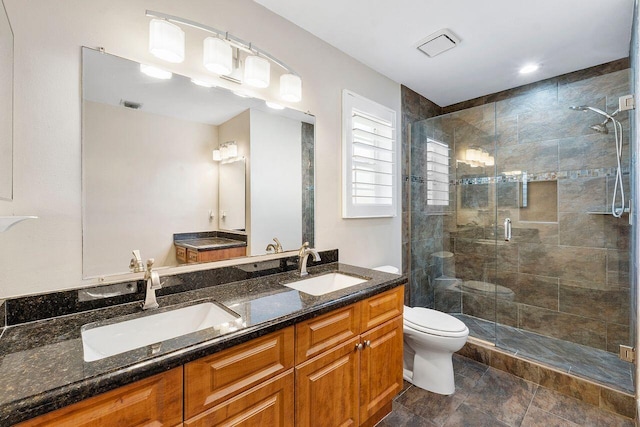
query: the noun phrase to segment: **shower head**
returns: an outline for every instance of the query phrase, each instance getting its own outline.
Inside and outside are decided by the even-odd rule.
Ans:
[[[569,108],[576,111],[582,111],[586,112],[587,111],[591,111],[601,115],[607,118],[608,119],[612,119],[612,116],[601,110],[597,108],[584,105],[582,106],[570,106]],[[617,112],[613,114],[615,114],[618,112],[616,111]]]
[[[590,129],[595,130],[595,131],[603,134],[607,134],[609,133],[608,129],[606,125],[609,120],[608,118],[606,121],[600,124],[597,124],[590,126]]]

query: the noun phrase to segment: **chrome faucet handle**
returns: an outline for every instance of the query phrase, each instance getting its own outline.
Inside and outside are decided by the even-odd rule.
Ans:
[[[145,300],[142,306],[143,310],[159,308],[156,297],[155,290],[162,288],[158,273],[152,270],[152,267],[155,259],[151,258],[146,261],[147,268],[144,279],[146,281],[146,285]]]
[[[305,256],[305,252],[309,247],[309,242],[304,242],[299,250],[298,256],[302,258],[303,257]]]
[[[134,272],[140,272],[144,271],[144,265],[141,258],[140,251],[138,250],[133,250],[132,253],[133,253],[133,257],[130,261],[130,263],[129,268]]]

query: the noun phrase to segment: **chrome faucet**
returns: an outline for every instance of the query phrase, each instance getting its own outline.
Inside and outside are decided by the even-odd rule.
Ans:
[[[146,282],[146,287],[145,300],[142,306],[143,310],[159,308],[159,304],[157,303],[155,291],[162,287],[159,277],[158,273],[151,270],[155,259],[151,258],[148,259],[146,264],[147,266],[144,278]]]
[[[136,273],[144,271],[144,265],[141,258],[140,251],[138,250],[133,250],[132,253],[133,253],[133,257],[130,261],[130,265],[129,266],[130,270],[131,270]]]
[[[277,238],[273,238],[276,244],[268,244],[266,248],[266,252],[274,251],[274,253],[282,253],[283,251],[283,249],[278,239]]]
[[[313,260],[317,262],[321,260],[320,256],[317,250],[309,247],[309,242],[305,242],[301,247],[298,254],[298,267],[299,273],[301,277],[308,275],[307,268],[307,260],[309,255],[313,255]]]

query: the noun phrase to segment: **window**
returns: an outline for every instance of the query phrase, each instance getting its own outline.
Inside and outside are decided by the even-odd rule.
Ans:
[[[446,144],[427,138],[427,204],[445,206],[449,204],[449,149]]]
[[[342,204],[343,218],[389,217],[396,216],[397,198],[397,169],[396,112],[386,107],[344,89],[343,94],[343,116],[342,120],[343,130],[342,152],[343,172],[343,197]]]

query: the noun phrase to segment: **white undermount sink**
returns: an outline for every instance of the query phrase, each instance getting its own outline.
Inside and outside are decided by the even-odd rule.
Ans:
[[[81,332],[84,354],[84,360],[88,362],[97,360],[170,339],[212,327],[224,333],[237,329],[242,323],[242,319],[236,314],[211,302],[207,302],[137,318],[133,318],[102,326],[84,325]]]
[[[287,283],[281,283],[285,286],[311,295],[318,296],[333,292],[342,289],[360,284],[366,282],[368,279],[361,278],[339,273],[331,273],[307,278],[298,281]]]

